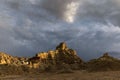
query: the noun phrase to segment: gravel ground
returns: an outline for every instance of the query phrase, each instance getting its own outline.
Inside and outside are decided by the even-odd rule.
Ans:
[[[120,80],[120,74],[119,76],[120,72],[120,71],[116,71],[104,72],[99,72],[89,73],[85,71],[76,71],[73,73],[58,73],[60,74],[56,73],[43,73],[35,75],[34,74],[30,75],[19,75],[5,76],[0,76],[0,80]]]

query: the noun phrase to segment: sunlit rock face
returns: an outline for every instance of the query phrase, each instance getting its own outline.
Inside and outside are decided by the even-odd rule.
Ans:
[[[53,14],[54,14],[58,17],[69,23],[70,23],[74,22],[77,12],[78,9],[80,4],[79,1],[80,0],[46,0],[42,1],[43,3],[43,7],[45,8]]]
[[[13,57],[6,54],[7,53],[0,52],[0,64],[9,64],[13,62],[11,62],[13,58]]]
[[[40,64],[38,66],[38,67],[42,64],[50,64],[55,65],[66,64],[70,64],[68,65],[73,64],[82,64],[83,62],[77,55],[75,50],[70,49],[68,48],[66,43],[64,42],[60,43],[56,48],[56,50],[51,50],[47,52],[41,52],[35,55],[37,56],[34,57],[29,59],[29,61],[32,65],[36,64],[34,65]],[[33,66],[34,68],[36,68],[36,65],[35,67]]]
[[[24,61],[28,60],[24,58],[14,57],[2,52],[0,52],[0,64],[7,64],[20,65],[24,65],[28,63]]]

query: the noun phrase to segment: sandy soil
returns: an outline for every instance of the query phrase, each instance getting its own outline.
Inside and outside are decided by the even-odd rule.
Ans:
[[[85,71],[76,71],[73,73],[58,73],[60,74],[56,73],[44,73],[36,75],[19,75],[5,76],[0,76],[0,80],[120,80],[120,71],[116,71],[104,72],[97,72],[89,73]]]

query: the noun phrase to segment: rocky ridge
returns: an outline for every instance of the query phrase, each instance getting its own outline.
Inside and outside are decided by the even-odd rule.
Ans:
[[[1,66],[3,64],[10,64],[17,65],[20,66],[18,65],[28,64],[24,61],[27,61],[27,58],[23,58],[17,57],[12,56],[3,52],[0,52],[0,62]]]
[[[113,57],[108,54],[110,53],[104,53],[103,56],[100,57],[96,59],[93,59],[87,62],[84,62],[77,54],[75,50],[69,48],[65,42],[63,42],[59,44],[55,49],[56,50],[52,50],[45,52],[40,52],[38,53],[34,56],[30,58],[25,58],[12,56],[3,52],[0,52],[0,71],[4,73],[6,73],[6,72],[10,73],[8,72],[15,73],[15,74],[17,73],[12,71],[18,71],[18,73],[29,72],[36,72],[34,73],[41,71],[54,71],[63,70],[69,72],[71,70],[76,70],[80,69],[78,70],[95,71],[111,71],[120,70],[120,60]],[[4,70],[8,70],[5,72],[4,71]]]
[[[66,65],[75,64],[82,64],[83,62],[77,55],[76,51],[68,48],[65,42],[60,43],[58,46],[57,46],[55,50],[53,50],[46,52],[42,52],[35,54],[37,55],[29,59],[29,63],[30,62],[32,66],[30,67],[35,67],[36,68],[40,66],[40,64],[44,64],[57,65],[68,64]]]
[[[75,50],[68,48],[66,43],[64,42],[61,43],[57,46],[55,50],[51,50],[47,52],[40,52],[38,53],[34,56],[30,58],[26,58],[18,57],[11,56],[5,53],[1,52],[0,55],[0,64],[2,65],[7,64],[19,66],[23,65],[27,66],[31,68],[39,68],[44,67],[45,69],[49,67],[53,67],[54,66],[55,68],[59,68],[57,67],[61,68],[66,66],[66,65],[70,67],[74,65],[78,68],[84,63],[82,60],[83,59],[80,59]]]
[[[88,62],[87,63],[87,70],[90,71],[113,71],[120,70],[120,60],[109,55],[109,53],[104,53],[103,56],[102,56],[97,59],[93,59]]]

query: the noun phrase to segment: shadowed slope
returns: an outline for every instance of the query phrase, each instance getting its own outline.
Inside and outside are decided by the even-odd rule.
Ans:
[[[97,59],[90,60],[87,64],[87,69],[90,71],[113,71],[120,70],[120,60],[115,58],[108,55],[108,53],[105,53],[103,56]]]

